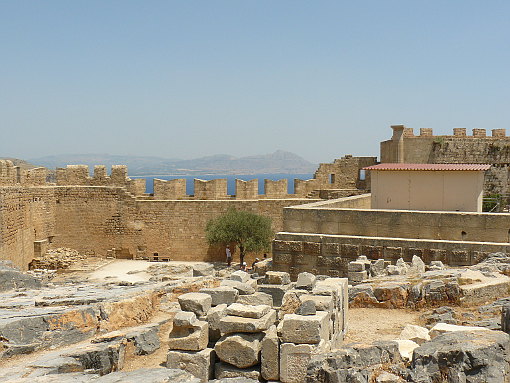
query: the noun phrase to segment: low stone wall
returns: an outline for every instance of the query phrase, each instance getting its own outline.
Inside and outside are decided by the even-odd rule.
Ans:
[[[437,260],[452,266],[465,266],[477,263],[490,253],[499,252],[510,253],[510,244],[506,243],[457,241],[376,237],[296,233],[280,232],[276,236],[273,246],[273,269],[280,271],[288,271],[294,280],[300,272],[308,272],[325,275],[347,277],[348,264],[362,254],[371,259],[383,258],[394,262],[401,257],[406,261],[411,261],[413,254],[419,256],[427,263]]]

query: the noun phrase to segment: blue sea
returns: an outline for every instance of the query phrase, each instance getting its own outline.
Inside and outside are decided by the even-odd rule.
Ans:
[[[240,179],[246,181],[258,179],[259,194],[264,194],[264,179],[276,180],[287,179],[288,181],[288,190],[289,194],[294,194],[294,178],[306,180],[313,178],[313,174],[257,174],[253,175],[178,175],[174,176],[170,175],[162,176],[155,175],[147,176],[130,176],[130,178],[146,178],[146,193],[153,193],[153,179],[155,178],[164,180],[181,179],[186,179],[186,191],[188,195],[194,195],[194,178],[205,180],[220,179],[227,179],[227,195],[235,195],[235,180]]]

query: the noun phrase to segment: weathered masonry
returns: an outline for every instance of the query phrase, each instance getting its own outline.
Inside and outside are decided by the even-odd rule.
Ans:
[[[226,180],[218,179],[209,181],[195,180],[195,195],[186,195],[185,180],[154,180],[154,195],[145,194],[145,179],[129,179],[126,166],[113,166],[108,176],[105,166],[95,166],[91,177],[88,167],[83,165],[71,165],[56,171],[56,184],[46,183],[47,170],[43,167],[26,171],[14,166],[11,161],[0,160],[0,259],[7,259],[25,270],[33,258],[42,254],[50,247],[71,247],[83,254],[102,256],[113,254],[118,257],[131,258],[148,257],[155,253],[169,259],[202,261],[223,260],[225,250],[218,247],[211,247],[206,243],[204,229],[208,220],[225,212],[231,207],[264,215],[272,218],[274,232],[282,230],[283,208],[317,200],[323,188],[337,195],[355,195],[363,192],[357,187],[364,187],[365,181],[359,179],[360,168],[376,163],[374,158],[358,158],[347,156],[330,164],[322,164],[312,180],[295,180],[295,195],[287,192],[287,180],[274,181],[265,179],[265,194],[258,194],[257,180],[248,181],[236,180],[236,195],[228,195]]]
[[[332,276],[347,276],[347,264],[361,254],[373,259],[383,258],[394,262],[399,258],[410,261],[413,255],[420,256],[427,263],[433,260],[439,260],[451,265],[471,265],[478,262],[489,253],[502,251],[506,253],[510,251],[510,213],[485,213],[396,210],[379,210],[371,209],[370,194],[325,201],[284,208],[283,219],[283,231],[278,233],[273,244],[273,265],[276,270],[289,272],[294,279],[298,273],[305,271]]]

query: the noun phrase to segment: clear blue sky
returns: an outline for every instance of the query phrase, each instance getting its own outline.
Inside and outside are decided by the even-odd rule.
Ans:
[[[100,153],[149,155],[186,158],[222,153],[239,156],[268,153],[279,149],[292,151],[314,162],[328,162],[345,154],[378,155],[379,141],[391,137],[390,125],[402,123],[414,128],[433,127],[436,133],[449,134],[453,127],[510,129],[510,1],[438,1],[273,1],[126,1],[58,1],[0,0],[0,155],[26,158],[65,153]]]

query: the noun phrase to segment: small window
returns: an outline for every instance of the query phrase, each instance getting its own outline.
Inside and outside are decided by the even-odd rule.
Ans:
[[[365,180],[366,174],[364,169],[360,169],[359,172],[359,180]]]
[[[464,230],[463,232],[462,230],[461,235],[462,240],[465,240],[467,236],[467,234]]]
[[[335,174],[330,174],[329,178],[329,182],[330,184],[334,184],[335,182]]]

